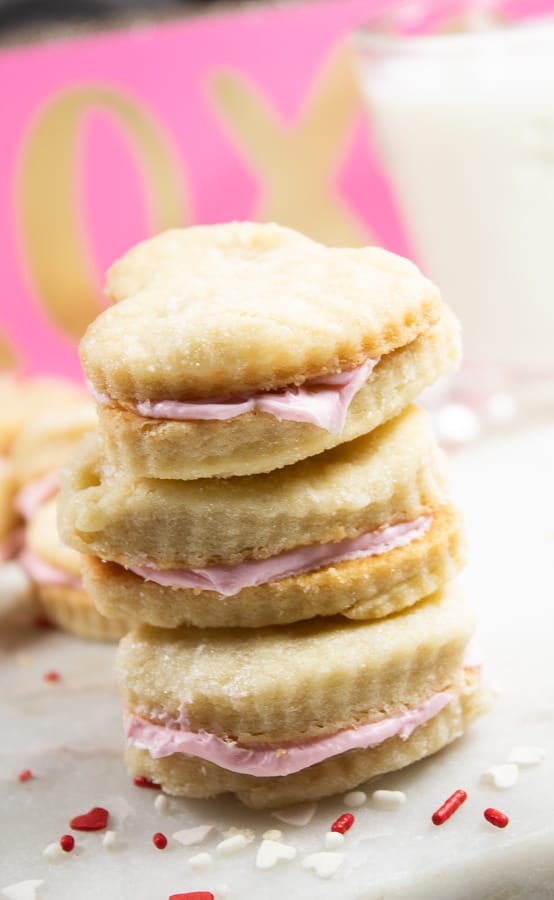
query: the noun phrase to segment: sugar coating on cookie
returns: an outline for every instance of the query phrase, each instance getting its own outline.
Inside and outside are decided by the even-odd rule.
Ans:
[[[81,344],[82,365],[95,390],[122,405],[143,402],[229,398],[301,384],[308,379],[343,372],[404,346],[439,320],[442,305],[436,288],[408,261],[375,247],[356,249],[328,248],[273,225],[231,223],[219,227],[217,240],[208,226],[205,241],[192,241],[186,232],[168,232],[137,247],[113,268],[107,288],[120,301],[102,313],[89,328]]]
[[[84,441],[74,461],[65,469],[60,504],[60,527],[63,540],[75,549],[130,566],[151,565],[158,569],[240,563],[249,559],[265,559],[302,546],[345,540],[388,525],[412,521],[445,501],[443,459],[436,446],[426,413],[412,406],[400,416],[366,436],[285,469],[265,474],[240,478],[178,481],[127,478],[104,461],[101,444],[95,435]]]
[[[477,673],[463,669],[463,654],[473,628],[471,615],[461,598],[449,591],[424,601],[408,612],[370,624],[339,624],[334,620],[252,632],[139,629],[127,636],[119,647],[118,668],[126,711],[127,761],[131,771],[155,777],[169,793],[201,797],[230,791],[255,808],[272,807],[348,790],[375,775],[398,768],[435,751],[458,736],[487,703]]]

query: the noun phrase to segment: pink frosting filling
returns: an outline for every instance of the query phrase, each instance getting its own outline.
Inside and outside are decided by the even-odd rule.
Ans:
[[[147,401],[136,403],[137,414],[147,418],[183,421],[190,420],[221,420],[233,418],[255,409],[272,415],[280,421],[285,419],[313,424],[335,434],[342,432],[351,401],[366,381],[379,359],[370,359],[350,371],[315,378],[283,391],[273,392],[263,392],[244,399],[215,402],[194,401],[186,402],[168,400],[155,402]],[[111,402],[108,396],[98,392],[89,383],[89,387],[96,402],[106,405]]]
[[[14,501],[15,508],[26,521],[30,520],[40,506],[57,492],[59,485],[57,472],[51,472],[32,480],[19,491]]]
[[[349,750],[374,747],[397,735],[405,741],[416,728],[435,716],[454,698],[454,694],[447,690],[433,695],[418,707],[408,710],[402,714],[340,731],[333,735],[314,738],[302,743],[290,743],[279,746],[266,745],[244,746],[209,733],[173,729],[163,725],[156,725],[135,714],[127,713],[125,717],[125,729],[128,742],[139,749],[146,750],[154,760],[179,753],[203,759],[230,771],[261,777],[285,776],[301,770]]]
[[[80,588],[82,584],[81,579],[70,573],[54,567],[34,553],[30,548],[26,547],[20,555],[19,560],[24,569],[32,580],[41,584],[48,584]]]
[[[403,522],[361,535],[355,538],[300,548],[263,560],[255,560],[235,565],[225,565],[206,568],[157,570],[151,567],[129,567],[130,570],[144,579],[166,587],[191,588],[215,591],[224,596],[232,596],[246,588],[315,570],[324,566],[353,559],[378,555],[407,544],[423,535],[431,525],[433,517],[426,514],[410,522]]]

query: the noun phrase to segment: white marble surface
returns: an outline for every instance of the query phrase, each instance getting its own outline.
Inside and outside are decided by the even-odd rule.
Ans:
[[[82,642],[57,633],[24,626],[5,593],[2,599],[0,681],[0,888],[27,879],[44,880],[36,897],[46,900],[166,900],[171,893],[203,889],[228,898],[380,900],[543,900],[554,897],[554,477],[554,427],[538,427],[523,434],[498,436],[450,458],[454,494],[466,512],[471,542],[471,562],[463,579],[477,607],[488,676],[500,687],[493,710],[460,741],[436,757],[373,783],[368,790],[386,786],[407,792],[407,804],[394,811],[377,810],[371,801],[356,811],[356,823],[346,838],[344,863],[328,881],[301,867],[303,857],[322,848],[325,830],[344,807],[341,797],[319,803],[311,823],[304,828],[280,824],[270,814],[249,812],[233,800],[202,802],[171,801],[170,815],[155,810],[156,792],[134,788],[123,767],[119,708],[112,673],[113,648]],[[115,851],[102,846],[102,833],[77,835],[77,849],[53,864],[43,857],[43,849],[67,831],[69,818],[96,805],[107,807],[122,845]],[[158,852],[150,841],[154,831],[170,834],[182,828],[212,822],[221,832],[231,827],[250,827],[257,840],[233,856],[223,858],[214,852],[221,833],[195,848],[184,848],[170,838],[168,849]],[[480,775],[492,765],[505,761],[513,745],[541,745],[547,753],[542,765],[521,770],[517,785],[503,791],[480,782]],[[277,827],[298,849],[297,857],[265,872],[255,868],[255,853],[264,830]],[[438,829],[430,823],[430,814],[455,788],[468,790],[468,800],[448,823]],[[509,813],[510,825],[502,831],[484,822],[482,811],[492,805]],[[202,872],[192,871],[187,860],[199,851],[212,853],[212,866]],[[42,674],[54,668],[62,675],[60,683],[44,683]],[[17,773],[28,766],[37,777],[19,784]]]

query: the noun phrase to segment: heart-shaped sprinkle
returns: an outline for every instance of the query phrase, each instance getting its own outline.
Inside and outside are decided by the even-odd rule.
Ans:
[[[99,807],[94,807],[89,812],[77,816],[70,820],[69,828],[80,831],[99,831],[105,829],[107,825],[109,813],[106,809]]]
[[[297,851],[296,847],[269,839],[264,839],[261,843],[258,849],[256,859],[256,867],[263,870],[273,868],[279,860],[291,860],[295,858]]]
[[[328,878],[334,875],[342,863],[344,858],[344,854],[336,852],[323,851],[314,853],[304,858],[302,864],[302,868],[314,870],[315,874],[322,878]]]
[[[215,900],[214,894],[208,891],[192,891],[194,892],[189,892],[170,895],[168,900]]]
[[[178,831],[172,834],[173,838],[184,846],[191,846],[199,844],[205,840],[209,834],[215,830],[214,826],[210,824],[211,825],[202,825]]]

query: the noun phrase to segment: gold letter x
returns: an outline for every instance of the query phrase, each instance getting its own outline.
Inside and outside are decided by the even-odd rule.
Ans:
[[[266,99],[240,75],[226,72],[215,73],[210,80],[209,89],[217,108],[235,136],[248,159],[260,176],[263,184],[261,204],[256,217],[262,221],[273,221],[298,229],[313,238],[334,246],[358,246],[368,243],[368,234],[364,225],[338,194],[333,185],[333,176],[356,114],[362,107],[349,54],[342,48],[321,70],[296,122],[287,126],[277,117]]]

